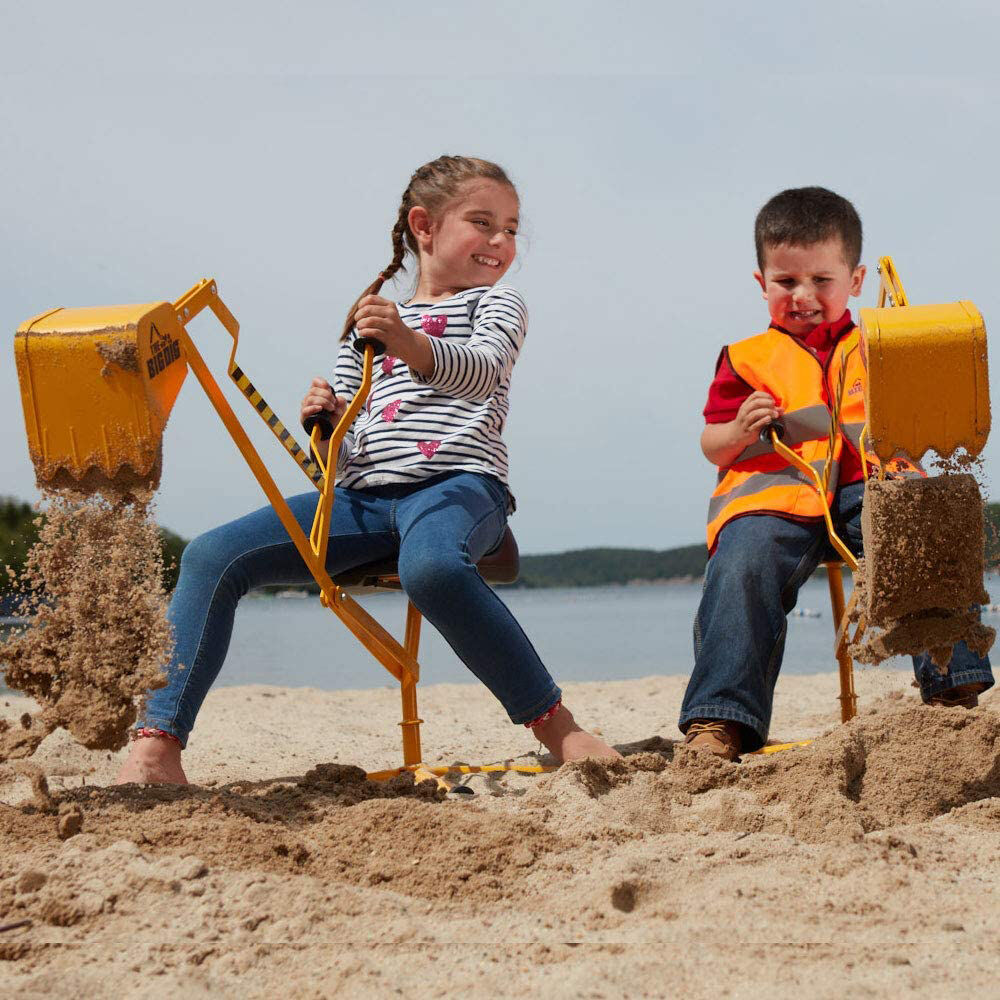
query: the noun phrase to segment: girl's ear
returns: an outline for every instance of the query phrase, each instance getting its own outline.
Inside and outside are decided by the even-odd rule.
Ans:
[[[415,206],[409,210],[407,217],[410,230],[417,242],[419,250],[429,253],[432,249],[433,237],[433,224],[429,212],[423,206]]]

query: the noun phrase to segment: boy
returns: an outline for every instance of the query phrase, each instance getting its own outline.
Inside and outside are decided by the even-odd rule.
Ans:
[[[702,598],[694,626],[696,663],[683,702],[679,724],[690,746],[733,760],[767,742],[775,686],[784,650],[787,613],[795,606],[798,590],[828,554],[828,540],[817,491],[760,436],[772,422],[781,421],[784,442],[820,469],[829,457],[830,394],[842,386],[840,432],[833,446],[831,511],[837,532],[855,553],[862,551],[860,519],[864,485],[858,438],[864,423],[864,367],[857,330],[847,309],[848,299],[860,294],[866,270],[861,264],[862,224],[851,202],[823,188],[809,187],[782,191],[761,208],[754,225],[758,268],[754,275],[768,304],[771,322],[767,332],[730,345],[721,352],[704,413],[703,454],[719,468],[719,482],[710,502],[708,532],[709,559]],[[948,675],[940,676],[925,653],[913,661],[924,703],[975,707],[979,692],[994,684],[990,664],[959,642]]]

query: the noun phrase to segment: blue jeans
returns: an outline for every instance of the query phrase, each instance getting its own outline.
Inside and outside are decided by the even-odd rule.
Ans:
[[[422,483],[357,490],[336,489],[326,567],[331,575],[365,563],[397,554],[401,586],[418,609],[437,628],[469,669],[490,689],[515,723],[530,722],[553,706],[562,695],[510,611],[476,571],[475,563],[499,543],[506,527],[507,490],[499,481],[483,475],[455,472]],[[221,668],[228,649],[237,602],[252,589],[263,586],[304,584],[313,580],[271,506],[200,535],[185,548],[168,616],[174,630],[175,648],[165,687],[149,694],[143,725],[175,734],[185,745],[203,701]],[[293,514],[308,536],[318,495],[314,492],[287,499]]]
[[[766,743],[772,711],[773,694],[783,656],[788,614],[795,606],[799,589],[824,559],[834,558],[823,523],[802,523],[770,515],[750,515],[730,521],[719,535],[717,547],[707,566],[702,598],[694,625],[695,666],[684,697],[679,723],[683,732],[694,719],[720,719],[742,723],[745,750],[754,750]],[[914,671],[924,701],[945,689],[976,682],[994,685],[989,659],[980,659],[962,642],[956,645],[948,674],[941,676],[926,653],[914,658]],[[861,514],[864,484],[857,482],[838,491],[831,511],[838,534],[855,554],[862,554]]]

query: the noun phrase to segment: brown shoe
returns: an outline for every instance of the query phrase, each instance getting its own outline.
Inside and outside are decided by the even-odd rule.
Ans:
[[[731,761],[738,761],[741,749],[741,729],[738,723],[726,720],[694,720],[690,724],[685,737],[685,744],[701,752],[707,752]]]
[[[979,702],[978,695],[986,687],[981,683],[970,683],[943,690],[930,697],[926,704],[938,707],[959,707],[970,709],[977,707]]]

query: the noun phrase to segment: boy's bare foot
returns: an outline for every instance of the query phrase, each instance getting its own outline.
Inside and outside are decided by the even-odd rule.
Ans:
[[[621,754],[596,736],[581,729],[576,723],[570,711],[565,706],[561,706],[555,715],[551,718],[533,728],[533,733],[561,763],[588,757],[607,760],[623,758]]]
[[[188,781],[181,765],[181,746],[173,740],[166,737],[149,737],[136,740],[131,744],[129,754],[116,779],[115,784],[137,783],[144,784],[170,784],[187,785]]]

